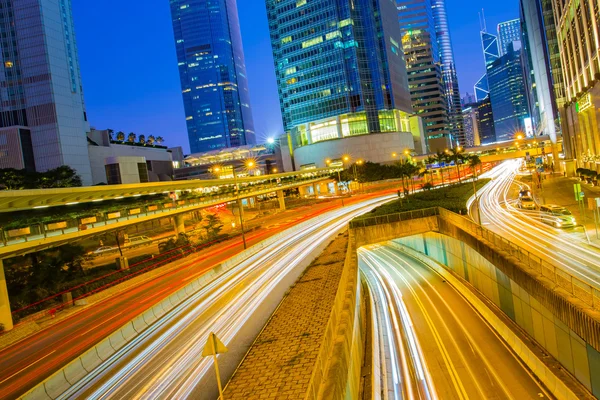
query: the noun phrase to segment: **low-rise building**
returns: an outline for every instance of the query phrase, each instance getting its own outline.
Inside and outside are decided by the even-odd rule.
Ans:
[[[117,184],[168,181],[173,179],[173,162],[171,150],[163,146],[158,146],[129,142],[120,142],[112,140],[109,131],[92,129],[88,136],[88,148],[93,184]]]

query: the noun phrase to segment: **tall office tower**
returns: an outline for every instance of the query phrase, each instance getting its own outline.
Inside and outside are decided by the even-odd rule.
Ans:
[[[480,33],[484,58],[485,64],[486,72],[474,86],[475,95],[478,102],[481,101],[489,96],[489,86],[487,72],[492,63],[496,61],[500,57],[499,50],[498,41],[496,36],[487,32],[486,32],[485,23],[482,30]]]
[[[441,68],[440,51],[436,31],[432,0],[397,0],[397,6],[403,47],[407,62],[407,70],[413,108],[418,115],[422,116],[426,126],[427,145],[429,152],[434,152],[447,149],[455,142],[452,136],[448,114],[448,105]]]
[[[520,7],[522,26],[525,76],[527,85],[527,93],[535,135],[548,135],[554,144],[557,140],[557,135],[560,131],[559,109],[564,103],[564,86],[562,82],[562,74],[560,64],[560,57],[552,7],[551,0],[520,0]]]
[[[494,117],[491,102],[489,96],[484,99],[476,104],[478,111],[479,132],[481,144],[483,145],[490,144],[496,142],[496,137],[494,121]]]
[[[479,110],[476,104],[468,104],[463,107],[462,112],[464,120],[465,136],[465,146],[468,147],[481,146],[481,141],[479,129]]]
[[[512,20],[500,23],[497,27],[498,32],[498,36],[500,55],[501,56],[508,52],[508,46],[512,43],[517,42],[521,42],[522,37],[521,28],[521,20],[519,19]],[[513,44],[513,48],[516,49],[521,47],[520,44]]]
[[[392,161],[392,154],[414,148],[420,134],[410,127],[412,111],[399,29],[395,15],[395,4],[393,0],[340,0],[333,2],[328,0],[299,1],[295,0],[267,0],[266,3],[284,128],[289,135],[296,168],[326,165],[326,161],[343,163],[349,156],[354,161],[361,159],[376,162]]]
[[[490,99],[492,107],[496,139],[499,142],[514,140],[518,134],[522,134],[526,132],[526,119],[529,118],[529,111],[525,89],[521,56],[521,51],[513,49],[512,42],[508,47],[507,53],[492,63],[487,72],[490,91]]]
[[[600,5],[597,0],[584,0],[577,2],[569,2],[553,0],[553,8],[560,53],[565,91],[565,107],[561,112],[561,116],[563,139],[567,161],[567,172],[573,175],[575,167],[582,167],[596,169],[596,162],[600,161],[600,127],[598,123],[600,119],[600,47],[598,43],[600,36]],[[576,166],[574,160],[579,161]]]
[[[179,69],[190,147],[193,153],[255,144],[255,135],[249,95],[236,0],[170,0],[171,11]]]
[[[44,171],[68,164],[80,175],[84,184],[91,184],[92,179],[87,147],[87,132],[89,128],[85,110],[70,0],[53,1],[49,0],[0,0],[1,61],[0,66],[0,168],[12,168]]]
[[[458,79],[451,40],[450,31],[445,5],[445,0],[433,0],[432,4],[436,35],[442,68],[442,72],[450,126],[449,129],[453,139],[461,145],[465,147],[466,142],[464,125]]]

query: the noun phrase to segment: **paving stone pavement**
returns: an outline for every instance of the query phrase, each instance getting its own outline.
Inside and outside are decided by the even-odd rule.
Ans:
[[[270,319],[248,352],[226,387],[224,395],[227,400],[284,399],[304,399],[335,299],[343,268],[348,240],[347,233],[343,233],[336,238],[314,262],[306,269],[304,273],[292,287]]]

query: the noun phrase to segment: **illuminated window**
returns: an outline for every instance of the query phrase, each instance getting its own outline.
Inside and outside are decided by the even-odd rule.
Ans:
[[[302,48],[306,48],[311,47],[315,45],[319,44],[323,42],[323,37],[321,36],[309,40],[302,43]]]
[[[12,68],[14,64],[13,63],[12,61],[6,61],[5,63],[5,67],[8,68]]]

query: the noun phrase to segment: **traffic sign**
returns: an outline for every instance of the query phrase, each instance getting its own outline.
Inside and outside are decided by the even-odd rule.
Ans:
[[[585,193],[584,192],[580,192],[579,195],[580,199],[584,198],[585,197]]]
[[[204,357],[212,356],[218,354],[226,353],[228,350],[227,348],[214,333],[211,332],[203,350],[202,355]]]
[[[582,198],[581,194],[583,193],[581,189],[581,184],[579,183],[575,183],[574,186],[575,199],[576,201],[580,201]]]

